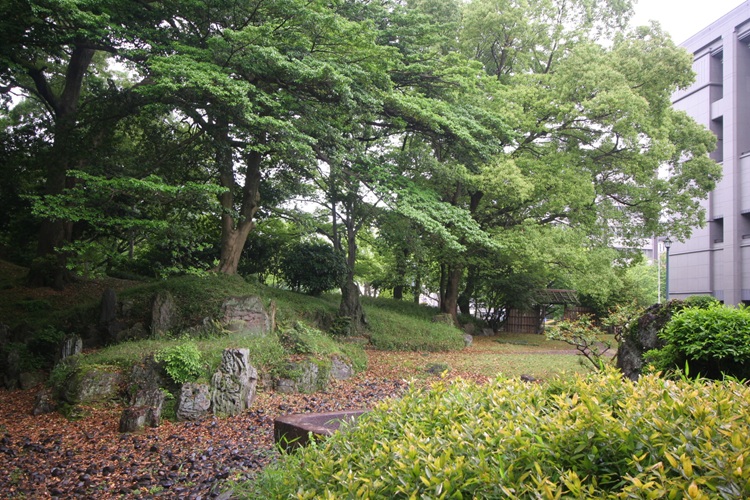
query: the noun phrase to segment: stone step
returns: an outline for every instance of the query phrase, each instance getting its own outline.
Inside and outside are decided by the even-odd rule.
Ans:
[[[317,437],[328,437],[338,430],[342,422],[354,422],[361,415],[370,410],[351,410],[320,413],[294,414],[279,417],[274,420],[274,436],[275,442],[287,451],[306,445],[309,441],[310,432]]]

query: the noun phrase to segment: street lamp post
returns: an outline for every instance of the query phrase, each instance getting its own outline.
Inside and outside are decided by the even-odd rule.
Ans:
[[[666,280],[665,297],[665,301],[668,302],[669,300],[669,269],[670,249],[672,241],[668,236],[664,241],[666,252]]]

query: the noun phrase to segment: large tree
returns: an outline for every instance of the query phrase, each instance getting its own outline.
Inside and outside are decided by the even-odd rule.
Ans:
[[[500,144],[501,152],[479,168],[456,155],[468,172],[458,187],[444,193],[455,203],[466,208],[485,231],[529,224],[563,225],[582,230],[589,236],[589,245],[606,246],[618,240],[629,244],[654,233],[688,234],[703,218],[699,202],[712,188],[721,171],[707,156],[714,143],[714,136],[671,106],[670,93],[691,83],[691,57],[656,28],[643,28],[627,33],[622,27],[631,9],[628,2],[521,2],[497,0],[476,0],[465,7],[464,26],[458,38],[466,53],[476,58],[499,85],[488,106],[495,107],[515,132]],[[454,259],[443,301],[445,313],[456,314],[459,292],[454,280],[464,280],[467,260]],[[473,265],[492,265],[492,260],[484,260]],[[469,286],[476,273],[468,272]],[[599,43],[606,36],[609,44]],[[471,256],[470,248],[462,256]]]
[[[360,82],[371,77],[375,67],[374,34],[369,25],[350,18],[346,3],[263,0],[240,2],[217,2],[206,10],[201,6],[183,7],[181,20],[172,25],[175,41],[168,55],[150,59],[149,78],[154,82],[141,91],[165,99],[204,132],[213,145],[215,161],[213,172],[224,191],[221,195],[221,257],[217,270],[229,274],[236,273],[244,244],[254,225],[254,218],[260,206],[261,183],[272,171],[285,170],[303,175],[315,165],[314,145],[332,124],[321,123],[322,116],[333,115],[324,108],[335,107],[344,115],[351,116],[351,109],[362,105]]]
[[[51,152],[45,161],[45,195],[58,195],[73,182],[67,174],[70,169],[86,161],[87,150],[91,145],[82,140],[81,107],[87,104],[82,100],[93,80],[101,80],[103,66],[92,72],[92,63],[99,53],[135,58],[149,44],[153,45],[152,35],[159,23],[158,4],[149,2],[100,0],[90,1],[57,1],[53,0],[25,1],[8,0],[0,5],[0,85],[6,97],[12,95],[33,99],[43,106],[47,115],[44,126],[51,145]],[[44,218],[39,232],[37,255],[49,265],[33,267],[30,277],[33,282],[62,287],[66,279],[65,258],[60,249],[71,238],[72,224],[62,218]]]

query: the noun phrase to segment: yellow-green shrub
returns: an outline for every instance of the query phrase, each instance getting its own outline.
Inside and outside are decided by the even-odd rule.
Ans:
[[[430,389],[413,389],[402,399],[381,405],[350,429],[312,447],[302,449],[262,475],[250,488],[249,496],[276,498],[653,498],[745,498],[750,496],[750,388],[735,382],[668,381],[654,376],[644,376],[636,383],[624,381],[618,373],[609,369],[602,375],[576,376],[537,385],[501,378],[481,387],[469,382],[441,383]]]

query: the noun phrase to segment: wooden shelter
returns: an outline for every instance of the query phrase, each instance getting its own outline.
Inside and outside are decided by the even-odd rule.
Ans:
[[[539,289],[535,294],[532,309],[510,309],[502,331],[516,333],[528,333],[541,334],[544,330],[544,320],[550,306],[557,305],[563,305],[565,319],[573,319],[590,311],[579,306],[576,290],[556,289]]]

